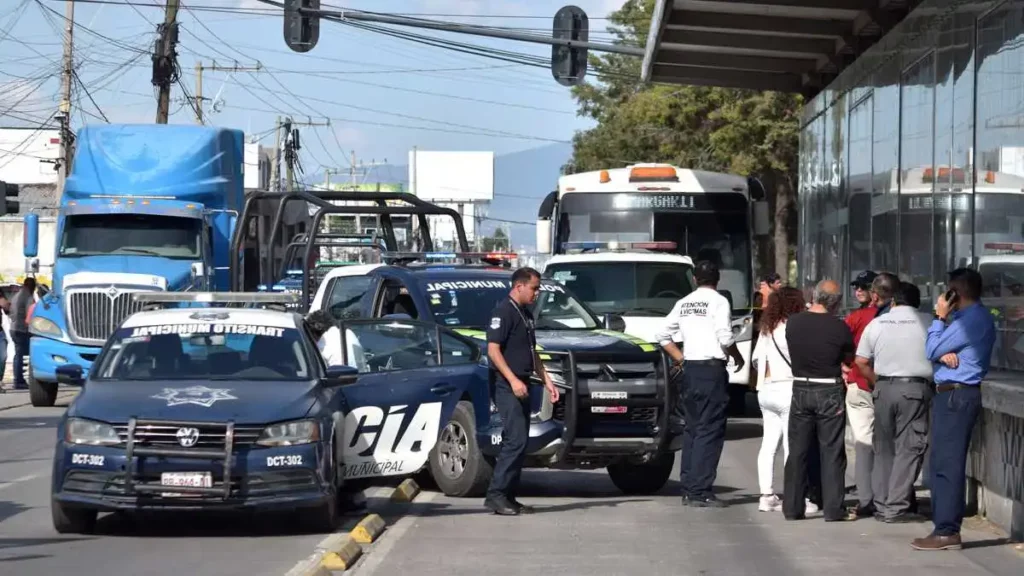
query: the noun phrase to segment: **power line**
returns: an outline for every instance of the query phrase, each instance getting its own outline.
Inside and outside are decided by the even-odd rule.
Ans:
[[[86,95],[90,101],[99,113],[102,118],[105,122],[110,123],[110,121],[97,103],[88,89],[84,84],[76,71],[72,69],[71,73],[80,88]]]

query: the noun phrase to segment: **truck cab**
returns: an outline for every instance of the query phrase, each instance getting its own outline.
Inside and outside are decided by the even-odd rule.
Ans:
[[[81,365],[86,373],[112,331],[140,306],[131,299],[135,291],[227,290],[230,279],[228,267],[231,237],[244,196],[242,173],[242,131],[200,126],[148,125],[105,125],[84,127],[78,132],[76,153],[60,199],[55,246],[52,289],[35,308],[30,323],[31,340],[29,386],[33,406],[53,406],[57,391],[56,367],[66,364]],[[37,256],[38,219],[25,218],[25,257]]]

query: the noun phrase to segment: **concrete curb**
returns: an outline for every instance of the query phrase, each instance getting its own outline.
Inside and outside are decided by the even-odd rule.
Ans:
[[[420,488],[416,482],[410,478],[403,481],[394,491],[390,499],[393,502],[412,502],[416,496],[420,492]]]
[[[369,544],[375,541],[384,531],[386,524],[383,518],[377,514],[370,514],[363,519],[350,533],[353,539],[360,544]]]
[[[320,566],[329,572],[349,570],[362,555],[363,551],[361,546],[351,534],[343,534],[339,533],[331,536],[321,543],[323,550]]]

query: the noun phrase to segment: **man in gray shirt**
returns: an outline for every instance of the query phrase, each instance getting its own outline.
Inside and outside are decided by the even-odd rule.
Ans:
[[[911,512],[910,495],[921,468],[928,441],[928,409],[931,396],[930,385],[933,368],[925,353],[927,330],[915,308],[907,305],[906,296],[900,289],[899,279],[892,274],[882,273],[872,282],[872,290],[881,302],[891,302],[888,313],[872,320],[864,330],[856,354],[856,364],[873,388],[875,419],[873,438],[876,519],[887,522],[920,522],[926,519]]]
[[[34,295],[36,288],[36,279],[28,276],[17,294],[12,298],[9,312],[11,337],[14,343],[13,376],[15,389],[28,389],[24,373],[24,360],[29,355],[30,335],[27,318],[28,309],[34,301]]]

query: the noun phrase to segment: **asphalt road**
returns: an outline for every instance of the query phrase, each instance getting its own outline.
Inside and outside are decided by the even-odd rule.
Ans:
[[[390,520],[387,533],[367,550],[352,574],[386,576],[417,572],[424,575],[508,575],[540,572],[546,575],[566,574],[725,575],[841,575],[1018,575],[1024,572],[1024,557],[993,533],[973,530],[964,533],[973,546],[964,552],[918,553],[906,546],[910,538],[927,533],[925,525],[890,526],[867,520],[841,525],[825,525],[819,518],[786,523],[779,514],[757,513],[755,456],[761,427],[755,422],[733,423],[719,475],[720,496],[735,505],[722,511],[680,508],[674,481],[662,495],[628,498],[618,494],[603,472],[526,472],[524,500],[540,507],[533,517],[503,518],[482,512],[479,500],[456,500],[428,491],[400,511],[386,504],[378,510]],[[0,574],[151,575],[282,576],[298,561],[309,556],[324,535],[290,535],[286,517],[195,516],[101,517],[96,535],[63,537],[52,530],[48,500],[54,425],[64,408],[39,409],[27,406],[4,409],[15,397],[0,395]]]
[[[121,574],[164,576],[194,575],[243,576],[282,576],[300,559],[309,555],[323,535],[287,534],[286,517],[255,517],[165,516],[134,518],[111,515],[101,516],[96,534],[87,536],[61,536],[52,529],[49,505],[49,493],[55,424],[65,408],[36,408],[25,406],[0,411],[0,575],[31,574],[73,574],[80,576]]]

